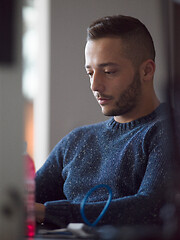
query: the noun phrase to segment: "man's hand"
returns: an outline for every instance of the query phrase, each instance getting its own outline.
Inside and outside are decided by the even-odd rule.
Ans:
[[[35,211],[36,221],[39,223],[43,223],[45,219],[45,208],[44,204],[39,203],[35,203]]]

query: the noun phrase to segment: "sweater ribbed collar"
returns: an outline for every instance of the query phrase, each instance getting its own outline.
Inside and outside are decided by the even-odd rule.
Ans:
[[[124,123],[119,123],[114,120],[114,117],[113,117],[107,122],[108,128],[111,128],[115,130],[119,129],[122,130],[129,130],[134,128],[138,126],[149,122],[161,115],[166,113],[167,108],[167,104],[163,103],[161,103],[153,112],[149,114],[138,119],[134,120],[130,122]]]

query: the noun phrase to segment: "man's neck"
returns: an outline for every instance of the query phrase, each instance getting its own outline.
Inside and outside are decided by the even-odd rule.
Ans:
[[[160,105],[160,101],[157,99],[150,104],[144,103],[140,105],[142,106],[138,106],[133,109],[129,112],[123,115],[119,116],[114,116],[115,121],[121,123],[125,123],[130,122],[145,116],[151,113]]]

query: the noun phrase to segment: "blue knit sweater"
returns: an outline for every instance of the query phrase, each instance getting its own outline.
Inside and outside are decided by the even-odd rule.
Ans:
[[[60,227],[72,222],[83,222],[80,212],[80,203],[88,191],[93,187],[99,184],[106,184],[111,187],[113,194],[113,199],[106,213],[99,224],[111,224],[115,225],[134,224],[159,224],[161,221],[159,215],[160,211],[166,200],[168,182],[170,177],[169,170],[169,155],[167,149],[168,135],[166,127],[167,117],[164,104],[161,104],[157,109],[150,114],[146,116],[131,122],[122,124],[117,122],[112,118],[104,122],[78,128],[72,131],[59,142],[52,151],[42,168],[37,172],[36,179],[36,202],[45,203],[46,209],[45,222],[54,224]],[[94,221],[104,206],[108,197],[106,189],[99,189],[88,198],[88,202],[85,208],[85,214],[89,221]]]

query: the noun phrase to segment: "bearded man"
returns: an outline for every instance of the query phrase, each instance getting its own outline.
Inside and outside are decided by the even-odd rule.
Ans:
[[[49,223],[59,227],[64,226],[71,222],[84,222],[80,213],[80,204],[88,191],[99,184],[107,184],[112,190],[112,200],[103,218],[99,221],[99,225],[106,224],[118,225],[147,224],[162,224],[160,212],[167,200],[167,188],[170,177],[169,170],[169,159],[166,146],[168,138],[166,127],[168,117],[166,113],[166,104],[160,102],[156,95],[153,84],[155,69],[155,50],[153,40],[145,25],[135,18],[127,16],[117,15],[104,17],[93,22],[87,30],[87,41],[85,49],[85,68],[90,80],[90,87],[102,110],[102,114],[111,117],[103,122],[75,129],[62,139],[53,149],[45,163],[36,175],[36,217],[38,222]],[[89,196],[85,209],[87,219],[91,222],[98,216],[107,201],[107,193],[105,189],[100,189]]]

